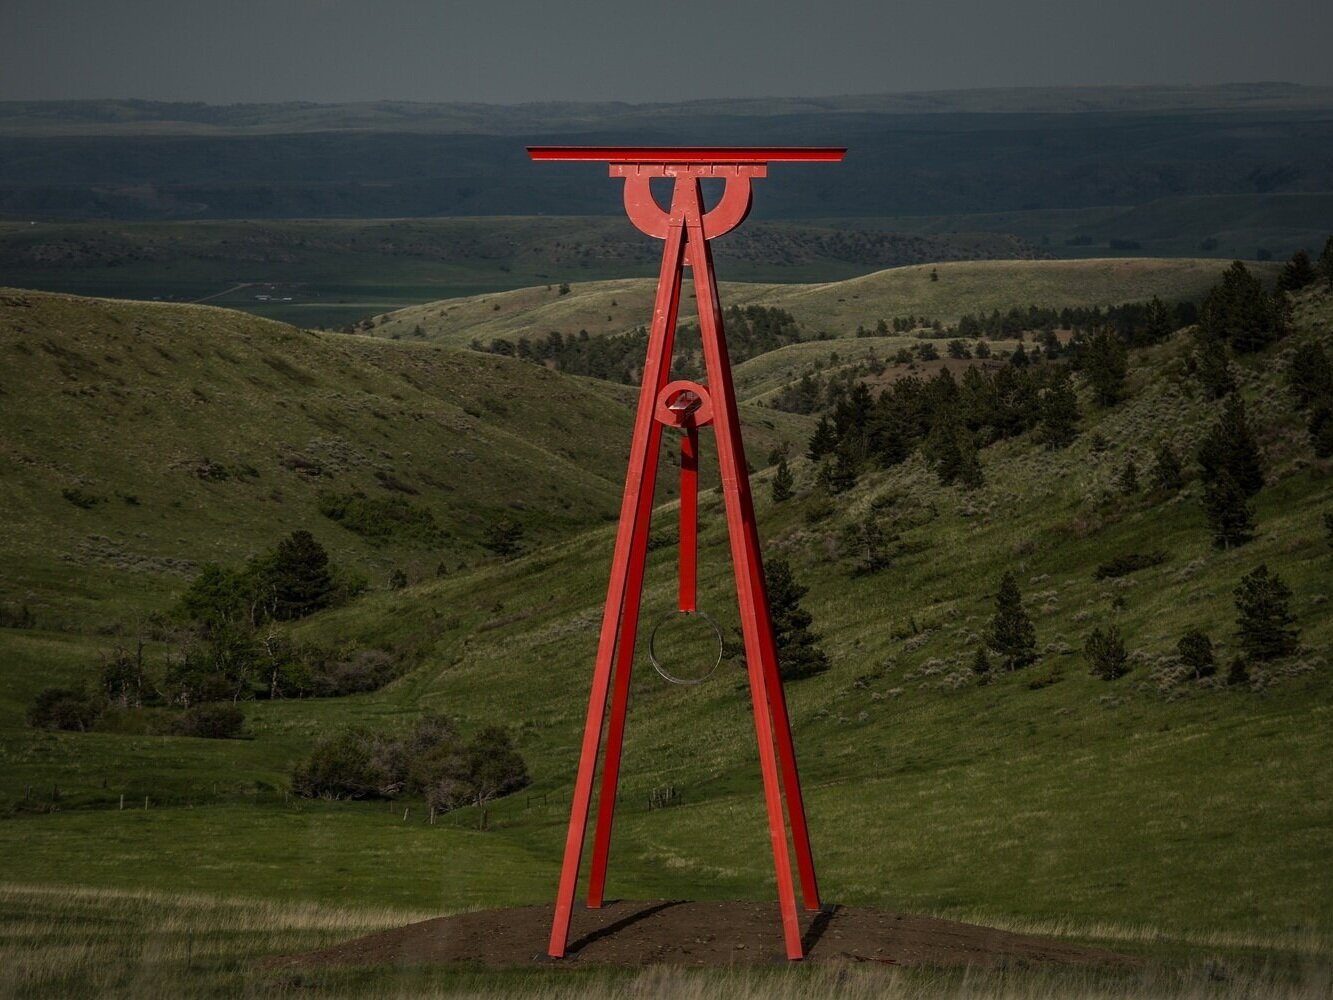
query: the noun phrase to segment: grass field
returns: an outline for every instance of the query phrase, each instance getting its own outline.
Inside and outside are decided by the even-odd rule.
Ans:
[[[1097,306],[1146,301],[1155,295],[1170,301],[1201,299],[1227,266],[1210,259],[1116,259],[1076,261],[973,261],[899,267],[841,281],[812,284],[721,283],[720,296],[726,305],[760,305],[788,310],[811,338],[822,331],[836,337],[853,336],[859,325],[872,330],[879,319],[913,316],[956,323],[960,316],[1028,306]],[[653,279],[570,282],[568,294],[561,294],[559,283],[409,307],[375,318],[374,335],[405,338],[422,337],[463,348],[475,339],[486,345],[496,338],[540,338],[553,329],[568,335],[585,328],[592,335],[622,332],[643,324],[652,313]],[[688,291],[682,306],[682,322],[694,321]],[[1260,266],[1259,273],[1271,276],[1277,268]]]
[[[852,970],[834,982],[821,970],[779,970],[703,980],[675,971],[510,973],[405,969],[319,974],[309,981],[273,983],[247,961],[410,919],[472,907],[548,901],[554,892],[612,538],[610,524],[569,523],[515,562],[478,561],[396,592],[380,591],[300,623],[295,634],[323,642],[417,648],[422,665],[380,692],[339,699],[250,703],[243,741],[30,731],[20,717],[34,690],[92,673],[112,637],[83,626],[168,597],[170,581],[147,574],[140,593],[117,594],[44,556],[39,541],[60,529],[20,506],[22,567],[81,611],[64,628],[0,629],[0,852],[9,884],[0,893],[0,988],[20,995],[290,992],[630,994],[638,991],[765,996],[841,991],[868,996],[1326,996],[1333,953],[1333,803],[1325,780],[1333,742],[1328,595],[1333,564],[1323,525],[1331,466],[1315,459],[1283,385],[1286,343],[1238,368],[1270,478],[1257,500],[1258,538],[1230,552],[1211,548],[1193,480],[1177,499],[1123,498],[1112,485],[1129,454],[1145,468],[1159,439],[1189,455],[1219,408],[1198,396],[1183,367],[1188,338],[1134,354],[1128,401],[1104,411],[1084,397],[1080,439],[1057,454],[1022,436],[983,450],[986,485],[967,494],[941,485],[919,460],[868,474],[833,506],[823,506],[798,445],[796,499],[772,504],[763,471],[756,486],[762,537],[793,564],[833,668],[787,689],[822,888],[828,900],[944,915],[1112,944],[1146,959],[1134,976],[1014,969],[983,973]],[[696,690],[666,687],[641,659],[636,668],[609,890],[619,898],[772,899],[774,891],[746,691],[734,664]],[[286,795],[291,766],[319,736],[348,724],[402,728],[423,710],[445,711],[467,732],[496,721],[512,727],[534,783],[479,814],[464,808],[429,826],[421,803],[315,803]],[[1168,683],[1175,642],[1190,625],[1208,630],[1225,665],[1235,648],[1231,589],[1259,562],[1279,572],[1290,587],[1303,648],[1296,657],[1256,669],[1249,687]],[[1002,570],[1014,569],[1037,630],[1040,663],[978,687],[968,666]],[[701,606],[732,628],[734,599],[717,494],[702,497]],[[855,576],[840,531],[872,511],[902,538],[891,569]],[[1125,636],[1134,669],[1112,684],[1091,676],[1081,650],[1088,631],[1114,622]],[[377,350],[430,365],[492,364],[430,346],[350,340],[348,381]],[[651,554],[644,628],[672,605],[675,553],[668,546]],[[1094,580],[1093,567],[1113,555],[1157,549],[1167,561],[1115,581]],[[1295,338],[1327,338],[1333,305],[1326,292],[1301,299]],[[197,521],[155,511],[197,552],[216,499],[200,487]],[[549,392],[583,384],[524,366],[495,368]],[[255,536],[289,530],[301,508],[275,507]],[[668,783],[682,791],[682,805],[649,811],[648,793]],[[105,450],[117,442],[98,422],[64,419]],[[62,473],[88,461],[72,448],[53,463]],[[542,410],[513,412],[536,439]],[[12,460],[8,470],[26,484],[46,476]],[[310,346],[301,367],[333,383]],[[244,327],[211,336],[245,341],[263,331]],[[586,429],[576,444],[625,433],[619,430]]]
[[[376,970],[337,968],[309,972],[265,969],[257,955],[306,951],[429,916],[408,910],[337,907],[310,903],[257,902],[198,894],[60,888],[0,882],[0,990],[7,996],[132,996],[139,997],[293,995],[540,997],[554,1000],[651,995],[687,998],[720,997],[737,1000],[823,996],[909,998],[979,995],[1026,1000],[1087,1000],[1134,995],[1229,1000],[1258,996],[1310,1000],[1326,995],[1329,980],[1310,941],[1289,941],[1281,951],[1171,962],[1148,959],[1142,968],[1130,970],[1016,968],[951,970],[839,967],[748,968],[718,973],[658,966],[635,970],[592,968],[537,972],[407,966]],[[1132,953],[1141,947],[1142,935],[1129,928],[1097,927],[1098,937]],[[1088,938],[1087,928],[1041,926],[1032,929],[1058,937]]]

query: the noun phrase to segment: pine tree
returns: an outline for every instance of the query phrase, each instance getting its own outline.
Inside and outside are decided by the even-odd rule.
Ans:
[[[855,486],[858,476],[857,464],[846,446],[840,445],[833,450],[832,456],[821,465],[816,481],[831,495],[841,494]]]
[[[1183,470],[1179,459],[1169,444],[1164,442],[1158,445],[1150,475],[1154,488],[1169,493],[1176,493],[1183,485]]]
[[[786,459],[785,455],[779,459],[774,477],[771,484],[771,493],[773,501],[779,503],[791,498],[794,493],[794,480]]]
[[[1321,402],[1311,408],[1307,426],[1307,430],[1315,455],[1320,458],[1333,457],[1333,402]]]
[[[1112,406],[1124,397],[1124,386],[1127,369],[1127,354],[1124,343],[1115,332],[1102,328],[1090,337],[1084,350],[1082,366],[1083,373],[1093,391],[1094,398],[1099,405]]]
[[[303,617],[329,605],[332,601],[333,587],[327,552],[307,530],[297,530],[281,541],[264,567],[263,578],[273,602],[273,617],[279,620],[290,620]]]
[[[1131,455],[1127,460],[1118,478],[1117,483],[1120,492],[1125,495],[1135,495],[1141,490],[1138,477],[1137,466]]]
[[[984,474],[972,434],[964,428],[959,428],[957,435],[957,447],[959,459],[957,470],[957,480],[962,487],[969,490],[979,488],[984,485]]]
[[[1288,384],[1298,409],[1303,409],[1333,400],[1333,365],[1320,342],[1311,341],[1300,345],[1292,355],[1288,368]]]
[[[1149,345],[1163,342],[1170,337],[1175,325],[1171,309],[1155,295],[1146,308],[1143,326],[1137,331],[1136,342]]]
[[[1319,258],[1318,267],[1327,285],[1333,289],[1333,235],[1327,239]]]
[[[1003,658],[1005,669],[1013,671],[1036,660],[1035,630],[1033,624],[1022,605],[1021,596],[1013,572],[1006,571],[1001,580],[996,598],[996,609],[989,626],[987,644],[991,650]]]
[[[1318,276],[1305,249],[1299,249],[1290,259],[1284,267],[1277,280],[1277,289],[1286,292],[1295,292],[1312,284],[1317,280]]]
[[[1243,492],[1227,472],[1222,472],[1219,478],[1203,483],[1203,504],[1215,547],[1226,549],[1244,544],[1253,538],[1255,526],[1254,513]]]
[[[1039,403],[1040,423],[1039,435],[1048,449],[1055,450],[1068,446],[1076,438],[1079,413],[1077,395],[1068,377],[1063,374],[1041,394]]]
[[[822,415],[808,445],[807,454],[812,462],[819,462],[822,458],[831,453],[838,444],[837,435],[832,424],[826,415]]]
[[[779,665],[779,674],[783,681],[799,680],[828,670],[830,661],[820,645],[821,636],[809,630],[813,617],[800,605],[800,600],[809,590],[795,580],[789,563],[784,559],[775,557],[765,561],[764,578]]]
[[[989,677],[992,667],[984,645],[979,645],[974,656],[971,667],[973,672],[983,679]]]
[[[1199,446],[1198,458],[1205,483],[1215,483],[1225,471],[1246,498],[1256,495],[1264,485],[1264,476],[1255,438],[1246,416],[1243,402],[1237,395],[1229,399],[1217,424],[1212,427]]]
[[[1195,680],[1216,674],[1216,663],[1212,643],[1208,635],[1197,627],[1191,627],[1177,643],[1177,654],[1184,665],[1192,670]]]
[[[1228,348],[1221,338],[1210,336],[1200,331],[1195,336],[1195,349],[1189,359],[1190,370],[1203,388],[1208,399],[1220,399],[1235,392],[1237,385],[1230,365]]]
[[[1288,609],[1291,591],[1277,574],[1269,574],[1265,563],[1243,577],[1234,592],[1237,611],[1237,635],[1242,648],[1249,658],[1264,661],[1290,655],[1296,651],[1300,630],[1291,627],[1294,621]]]
[[[1221,282],[1210,290],[1200,308],[1200,327],[1208,335],[1225,341],[1241,353],[1257,351],[1285,335],[1287,328],[1287,305],[1282,294],[1272,295],[1265,292],[1259,279],[1251,274],[1240,261],[1236,261],[1224,272]]]

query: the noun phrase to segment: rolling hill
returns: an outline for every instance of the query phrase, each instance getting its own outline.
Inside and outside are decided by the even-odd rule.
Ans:
[[[626,391],[432,343],[313,334],[206,308],[96,302],[4,292],[5,482],[7,590],[41,584],[47,605],[32,628],[0,628],[0,802],[0,853],[65,916],[109,913],[65,886],[339,906],[381,907],[414,914],[549,900],[554,891],[614,528],[603,522],[617,492]],[[1300,294],[1290,337],[1234,366],[1264,460],[1255,540],[1226,550],[1210,544],[1193,452],[1222,409],[1189,375],[1189,334],[1132,354],[1126,400],[1101,408],[1079,381],[1080,435],[1066,450],[1048,451],[1028,433],[981,449],[986,483],[973,491],[942,485],[918,454],[890,469],[866,468],[851,490],[829,498],[796,447],[796,497],[778,504],[757,473],[758,524],[769,553],[789,560],[832,667],[787,687],[821,884],[828,900],[936,913],[1105,943],[1163,965],[1168,991],[1191,960],[1230,978],[1265,968],[1277,987],[1327,984],[1333,919],[1328,890],[1333,843],[1325,765],[1333,751],[1328,460],[1315,457],[1285,382],[1295,345],[1330,341],[1333,295],[1317,289]],[[158,606],[186,572],[114,575],[61,558],[93,531],[152,557],[237,557],[291,527],[317,523],[314,484],[282,463],[291,455],[346,458],[333,483],[375,491],[378,471],[413,486],[463,544],[464,562],[292,625],[294,639],[421,652],[413,671],[369,695],[247,703],[247,740],[28,730],[23,707],[43,685],[89,681],[115,638],[102,626],[144,604]],[[666,686],[639,656],[634,681],[609,890],[622,898],[772,899],[772,874],[746,690],[734,661],[697,689]],[[323,735],[350,724],[399,731],[425,711],[445,712],[468,732],[496,722],[509,726],[534,778],[524,792],[429,823],[420,804],[289,800],[290,767]],[[1295,656],[1252,665],[1245,683],[1185,677],[1174,652],[1187,628],[1204,629],[1224,666],[1237,651],[1233,589],[1260,563],[1284,578],[1301,646]],[[1004,571],[1013,571],[1036,629],[1038,662],[981,683],[971,667]],[[533,514],[575,466],[578,498],[556,523],[529,522],[537,546],[515,561],[474,558],[475,510]],[[253,956],[220,944],[213,958],[130,950],[135,970],[195,990],[221,971],[246,985]],[[731,630],[734,600],[717,494],[701,498],[701,605]],[[1118,486],[1127,458],[1145,469],[1162,441],[1185,457],[1186,485],[1176,494]],[[1083,649],[1091,630],[1114,625],[1125,638],[1130,673],[1111,682],[1092,675]],[[651,552],[641,637],[673,605],[675,551],[667,544]],[[859,573],[851,533],[870,518],[893,537],[890,566]],[[754,408],[746,430],[751,455],[810,424]],[[864,298],[808,293],[840,323],[874,322]],[[1133,573],[1098,578],[1103,563],[1142,553],[1154,558]],[[0,907],[17,925],[35,890],[11,886]],[[984,276],[988,288],[1029,288],[1022,266]],[[528,312],[578,301],[571,293],[529,291]],[[218,482],[198,477],[203,457],[240,472]],[[377,554],[348,537],[336,553],[371,565]],[[62,488],[102,498],[86,509],[61,496]],[[671,787],[678,804],[651,809],[653,792]],[[452,454],[465,428],[475,460]],[[386,926],[383,913],[346,924]],[[313,447],[336,436],[351,450]],[[73,982],[97,981],[81,964]],[[43,984],[65,973],[42,966]]]
[[[98,616],[144,599],[155,606],[175,592],[202,561],[237,562],[299,526],[316,530],[340,561],[365,571],[377,586],[397,567],[416,578],[484,557],[479,544],[492,521],[511,518],[524,526],[531,542],[545,542],[617,515],[634,393],[626,387],[567,377],[522,362],[419,344],[304,331],[222,309],[75,298],[23,291],[0,291],[0,390],[6,424],[0,462],[7,488],[0,499],[0,517],[25,529],[5,534],[3,602],[28,605],[47,621],[63,621],[78,607]],[[320,496],[360,493],[428,513],[440,531],[436,544],[358,536],[319,514]],[[808,422],[789,413],[746,411],[757,461],[781,441],[801,439]]]
[[[960,316],[1028,306],[1098,306],[1145,301],[1156,295],[1164,300],[1198,301],[1217,280],[1226,265],[1209,259],[1116,259],[1069,261],[968,261],[899,267],[840,281],[815,284],[759,284],[722,281],[720,295],[724,305],[760,305],[789,311],[811,338],[822,332],[836,338],[854,335],[858,327],[873,329],[878,319],[913,316],[956,323]],[[643,324],[651,316],[655,280],[623,279],[611,281],[569,282],[566,293],[556,284],[435,302],[386,313],[369,320],[364,332],[401,339],[429,339],[460,348],[497,339],[540,338],[553,329],[569,335],[585,329],[591,335],[625,332]],[[693,322],[688,286],[682,309],[682,322]],[[1277,265],[1258,266],[1259,274],[1274,275]]]

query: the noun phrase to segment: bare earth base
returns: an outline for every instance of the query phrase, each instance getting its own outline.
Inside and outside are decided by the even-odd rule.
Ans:
[[[785,962],[778,906],[774,903],[654,901],[614,901],[595,911],[578,906],[573,917],[567,957],[558,964],[721,966]],[[833,906],[818,913],[800,915],[809,962],[869,962],[909,966],[993,965],[999,963],[1083,965],[1133,965],[1135,960],[1106,950],[937,918],[892,913],[864,907]],[[310,967],[326,965],[430,964],[464,961],[502,967],[553,961],[545,955],[552,919],[551,905],[489,910],[438,918],[371,935],[319,951],[269,960],[269,967]]]

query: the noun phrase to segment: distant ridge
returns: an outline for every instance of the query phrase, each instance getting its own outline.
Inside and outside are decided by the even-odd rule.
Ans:
[[[813,114],[1032,113],[1069,114],[1096,112],[1300,111],[1333,109],[1333,87],[1276,82],[1257,82],[1199,86],[1170,85],[1000,88],[781,98],[726,98],[669,103],[583,102],[536,102],[517,104],[391,101],[336,103],[293,102],[221,105],[129,99],[0,102],[0,135],[238,134],[295,133],[331,130],[495,134],[534,132],[574,132],[588,129],[671,122],[685,116],[801,116]]]

